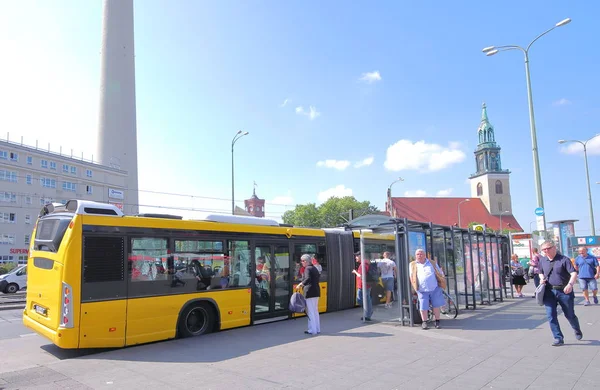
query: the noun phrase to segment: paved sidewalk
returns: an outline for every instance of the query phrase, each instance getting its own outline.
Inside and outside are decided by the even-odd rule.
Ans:
[[[151,389],[229,389],[233,388],[256,389],[342,389],[359,387],[373,389],[590,389],[600,383],[600,371],[593,363],[600,353],[600,305],[585,307],[578,303],[576,309],[585,337],[578,343],[562,313],[560,320],[567,344],[561,347],[551,347],[552,338],[543,309],[531,297],[533,286],[529,284],[524,291],[527,298],[513,299],[490,306],[483,306],[474,311],[462,311],[457,319],[442,321],[443,329],[422,331],[419,327],[403,327],[383,321],[362,325],[360,308],[321,316],[322,334],[318,336],[305,336],[306,318],[222,332],[198,338],[177,340],[115,350],[74,358],[75,354],[46,345],[41,347],[45,355],[43,363],[32,363],[28,353],[13,354],[9,363],[4,355],[0,364],[0,388],[12,388]],[[17,348],[26,351],[38,349],[44,341],[36,336],[26,339],[0,342],[0,350],[5,352]],[[582,299],[578,292],[576,302],[581,303]]]

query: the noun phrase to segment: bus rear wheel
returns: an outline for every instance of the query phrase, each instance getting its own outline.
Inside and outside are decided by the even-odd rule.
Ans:
[[[209,333],[213,330],[214,326],[215,316],[213,308],[209,304],[203,303],[195,303],[186,308],[179,319],[178,328],[178,333],[180,337],[190,337],[197,336]]]

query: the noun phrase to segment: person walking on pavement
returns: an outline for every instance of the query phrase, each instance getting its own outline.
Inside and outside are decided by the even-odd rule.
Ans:
[[[370,321],[373,314],[373,308],[371,294],[371,286],[369,282],[365,279],[367,287],[366,288],[366,300],[367,301],[363,302],[363,295],[362,274],[361,276],[362,268],[362,263],[364,263],[364,270],[365,274],[368,274],[370,265],[369,261],[363,260],[361,263],[361,252],[359,251],[355,253],[355,261],[357,265],[358,269],[352,271],[356,276],[357,296],[357,300],[359,305],[363,306],[363,313],[364,317],[361,317],[361,320]]]
[[[531,259],[529,263],[530,268],[529,269],[529,273],[532,277],[534,281],[534,284],[536,288],[536,290],[540,283],[540,279],[539,274],[540,273],[539,266],[540,255],[539,254],[538,248],[533,248],[532,251],[533,254]],[[533,298],[535,298],[535,292],[532,297]]]
[[[560,346],[564,345],[564,337],[559,324],[557,315],[557,306],[560,305],[564,314],[574,331],[577,340],[581,340],[583,336],[577,316],[575,315],[573,286],[577,276],[575,269],[569,258],[559,253],[553,241],[548,240],[543,243],[541,247],[543,256],[540,260],[540,283],[545,284],[545,291],[543,301],[549,323],[554,339],[553,346]]]
[[[585,299],[584,306],[590,305],[589,290],[592,290],[594,304],[598,304],[598,299],[597,295],[598,289],[597,284],[597,280],[600,275],[600,267],[597,258],[589,254],[586,247],[580,247],[578,250],[578,255],[574,263],[575,268],[578,272],[579,285],[582,290]]]
[[[411,262],[409,266],[410,270],[410,279],[412,287],[416,291],[418,298],[422,323],[422,329],[428,329],[427,319],[428,315],[428,310],[431,303],[435,320],[435,328],[440,330],[440,308],[444,306],[445,302],[440,284],[445,278],[441,270],[435,261],[427,259],[423,249],[417,249],[415,253],[416,260]]]
[[[308,318],[308,330],[303,333],[314,335],[320,333],[320,319],[318,309],[318,303],[320,295],[319,272],[316,267],[312,263],[312,256],[308,254],[301,255],[301,261],[304,271],[302,279],[296,288],[297,292],[301,287],[304,287],[304,293],[306,300],[306,311]]]

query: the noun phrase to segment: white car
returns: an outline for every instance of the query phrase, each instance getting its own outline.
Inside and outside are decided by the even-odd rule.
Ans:
[[[21,265],[14,269],[10,272],[6,274],[0,276],[0,292],[8,293],[12,294],[22,289],[26,288],[27,284],[27,265]]]

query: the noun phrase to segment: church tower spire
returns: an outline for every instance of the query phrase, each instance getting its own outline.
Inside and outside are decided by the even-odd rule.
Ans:
[[[478,144],[474,153],[475,157],[476,171],[470,176],[472,196],[480,198],[486,206],[491,214],[497,215],[509,213],[512,214],[512,209],[509,182],[510,171],[502,168],[500,152],[501,148],[495,141],[495,131],[493,126],[489,121],[486,104],[483,102],[482,109],[481,120],[477,131],[478,135]]]

